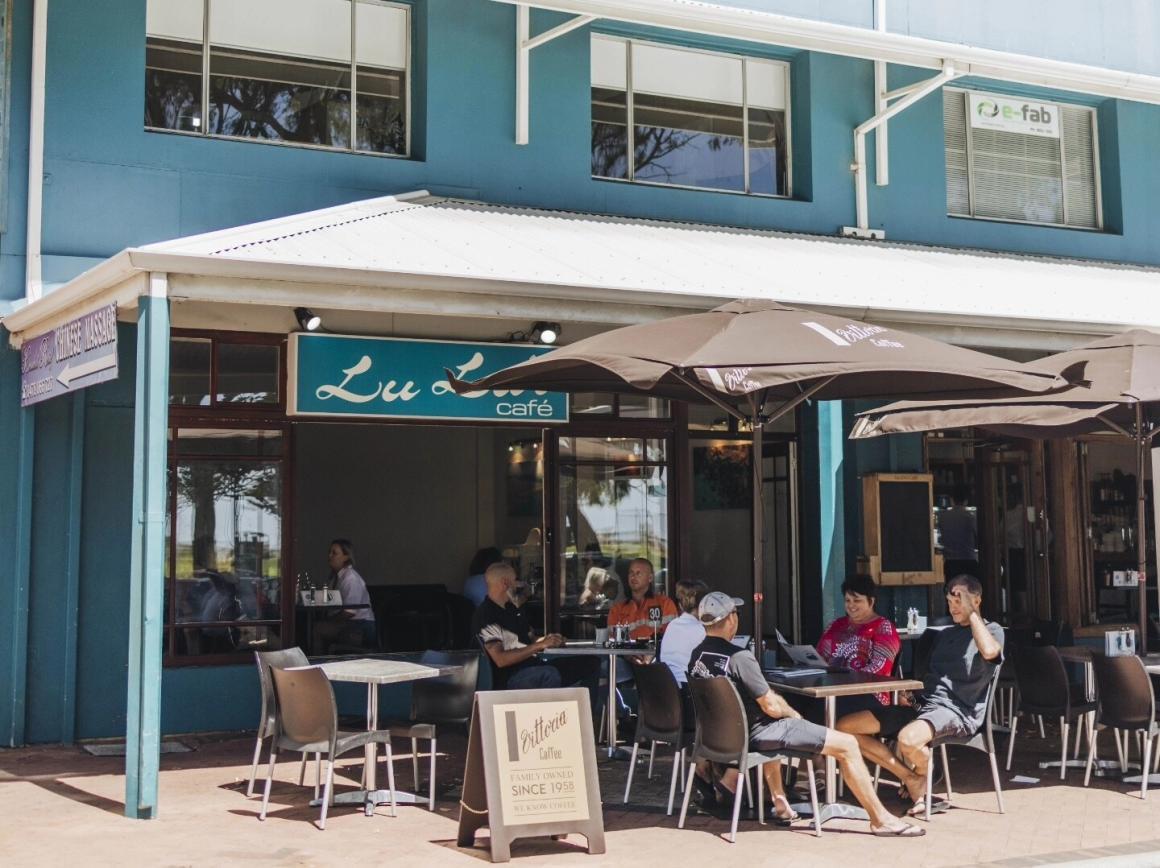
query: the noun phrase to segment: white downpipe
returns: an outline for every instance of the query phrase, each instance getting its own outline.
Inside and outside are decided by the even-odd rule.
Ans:
[[[931,93],[940,89],[943,85],[959,76],[948,62],[939,75],[927,80],[892,105],[861,124],[854,131],[854,162],[851,168],[855,174],[857,230],[864,231],[869,229],[866,169],[866,134],[882,125],[888,120],[916,103]]]
[[[33,11],[32,53],[30,74],[31,82],[29,125],[28,182],[26,213],[26,301],[33,302],[41,297],[43,284],[41,256],[42,234],[45,91],[45,78],[47,43],[48,0],[34,0]]]
[[[889,183],[889,159],[888,124],[883,122],[875,134],[876,172],[876,185],[886,187]],[[882,113],[888,107],[888,100],[886,96],[887,80],[887,63],[882,60],[875,60],[874,65],[875,115]],[[874,29],[879,32],[886,32],[886,0],[874,0]]]

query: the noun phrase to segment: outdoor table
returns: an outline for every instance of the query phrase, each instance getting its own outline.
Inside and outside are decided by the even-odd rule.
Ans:
[[[847,696],[923,689],[923,682],[913,679],[882,676],[859,672],[829,672],[799,676],[777,676],[766,672],[767,682],[779,692],[790,693],[824,700],[826,728],[834,729],[836,721],[837,698]],[[832,756],[825,756],[825,801],[821,808],[821,823],[836,818],[869,820],[868,815],[862,807],[837,802],[836,761]],[[800,806],[794,808],[800,811]]]
[[[608,756],[612,757],[616,754],[617,741],[616,663],[618,657],[652,656],[656,649],[651,645],[647,647],[607,647],[591,642],[576,642],[557,648],[545,649],[541,654],[559,656],[607,656],[609,664],[609,695],[607,704]]]
[[[443,664],[421,664],[400,659],[374,658],[358,658],[325,662],[318,665],[331,681],[362,683],[367,684],[367,731],[378,729],[379,687],[385,684],[392,684],[450,675],[462,670],[462,666]],[[376,805],[390,803],[393,817],[397,802],[409,803],[426,802],[427,798],[416,794],[376,789],[376,776],[377,745],[373,741],[366,746],[365,789],[339,794],[334,799],[335,804],[362,804],[369,817]],[[317,800],[311,806],[320,804]]]

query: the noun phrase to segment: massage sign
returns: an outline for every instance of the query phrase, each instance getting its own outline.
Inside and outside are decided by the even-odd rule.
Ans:
[[[118,371],[117,344],[117,312],[115,304],[109,304],[67,322],[44,334],[26,340],[21,347],[21,406],[25,407],[61,395],[116,378]]]
[[[578,688],[553,690],[478,692],[470,730],[458,839],[459,846],[472,846],[476,829],[489,826],[492,861],[508,861],[511,841],[517,838],[578,833],[588,837],[589,853],[604,853],[603,826],[596,772],[590,701],[586,690]]]

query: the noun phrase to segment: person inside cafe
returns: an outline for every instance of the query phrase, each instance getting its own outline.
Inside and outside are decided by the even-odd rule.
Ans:
[[[678,581],[675,587],[676,598],[681,614],[668,625],[660,651],[660,661],[668,666],[679,686],[683,688],[687,680],[687,671],[692,651],[705,640],[705,631],[697,615],[697,609],[701,601],[708,592],[708,586],[702,581],[685,579]]]
[[[497,547],[492,546],[479,549],[473,557],[469,565],[467,577],[464,584],[463,595],[469,599],[474,607],[478,607],[483,601],[487,594],[487,588],[484,573],[488,567],[503,560],[502,554]]]
[[[753,652],[731,644],[738,628],[737,608],[743,601],[716,590],[706,595],[699,604],[698,616],[706,633],[706,639],[692,652],[688,672],[688,678],[728,677],[732,680],[743,702],[748,723],[751,750],[775,752],[782,749],[834,757],[851,792],[869,815],[871,831],[878,836],[918,837],[924,834],[924,830],[906,823],[889,812],[879,800],[855,737],[804,720],[799,713],[771,688]],[[799,818],[787,798],[781,778],[780,761],[764,764],[762,771],[773,801],[774,816],[779,823],[788,824]],[[738,771],[731,767],[722,776],[718,784],[726,801],[731,802],[737,785]]]
[[[655,627],[657,634],[664,633],[669,624],[678,617],[676,604],[666,595],[657,591],[654,586],[654,571],[651,562],[644,558],[634,558],[629,564],[627,574],[628,598],[611,606],[608,617],[608,626],[611,632],[617,625],[625,625],[630,640],[652,640]]]
[[[331,572],[330,578],[341,598],[342,608],[336,611],[328,618],[314,625],[313,647],[317,653],[329,653],[333,645],[347,645],[375,649],[378,644],[375,620],[366,583],[355,567],[354,546],[349,539],[338,538],[331,541],[328,552],[328,562]]]
[[[837,729],[855,736],[867,760],[876,763],[903,783],[914,804],[912,814],[924,809],[927,766],[931,756],[929,744],[933,738],[945,736],[971,736],[983,725],[988,691],[993,673],[1003,660],[1004,631],[1000,625],[984,620],[981,614],[982,588],[978,578],[962,573],[946,584],[946,599],[953,624],[939,631],[934,642],[922,693],[914,698],[903,697],[905,703],[857,712],[837,720]],[[880,739],[884,737],[897,739],[898,756]]]
[[[830,665],[854,671],[886,676],[891,674],[894,662],[901,646],[900,638],[893,624],[875,611],[877,587],[871,576],[854,575],[847,578],[841,587],[846,615],[838,618],[826,629],[816,647],[818,652]],[[838,698],[838,713],[842,715],[869,708],[891,704],[890,693],[879,693]]]
[[[962,574],[978,575],[979,565],[977,558],[978,539],[976,514],[968,508],[969,489],[965,484],[959,483],[953,488],[951,508],[939,512],[938,520],[939,540],[944,558],[944,576],[948,578]]]
[[[493,665],[493,689],[529,689],[552,688],[575,685],[587,687],[590,692],[594,717],[598,712],[598,682],[600,663],[597,657],[561,656],[545,660],[537,657],[542,651],[563,646],[566,642],[561,635],[553,633],[539,638],[534,637],[528,620],[515,601],[520,599],[521,587],[514,569],[504,561],[490,565],[485,571],[488,593],[473,617],[472,630]]]

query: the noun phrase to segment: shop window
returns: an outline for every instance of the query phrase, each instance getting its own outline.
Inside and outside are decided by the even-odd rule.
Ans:
[[[693,436],[701,436],[714,432],[751,435],[753,426],[746,421],[740,420],[713,404],[688,404],[688,427]],[[797,414],[795,410],[781,415],[765,426],[766,434],[792,434],[797,432]],[[773,408],[767,405],[767,411]]]
[[[409,85],[410,18],[408,6],[376,0],[147,0],[145,128],[404,156],[409,153]]]
[[[171,432],[171,510],[168,523],[168,563],[166,589],[167,656],[172,659],[234,656],[281,647],[283,582],[282,545],[283,436],[280,430],[234,430],[182,428]]]
[[[591,170],[593,177],[775,196],[790,196],[789,182],[788,65],[776,61],[695,50],[594,35],[591,45]]]
[[[246,405],[256,408],[275,409],[281,405],[281,343],[252,342],[211,338],[178,336],[171,340],[170,367],[170,406],[207,408]]]
[[[971,91],[944,89],[944,123],[948,214],[958,216],[1091,229],[1102,228],[1095,112],[1088,107],[1017,99]]]
[[[657,574],[656,589],[665,591],[669,558],[668,451],[666,440],[654,438],[560,436],[559,441],[558,501],[561,541],[559,549],[559,601],[562,631],[570,637],[590,637],[594,628],[605,624],[610,606],[627,594],[624,583],[629,562],[636,557],[648,558]]]
[[[599,392],[573,393],[570,398],[570,416],[577,420],[591,418],[669,418],[671,411],[670,402],[666,399],[634,394],[622,394]]]

